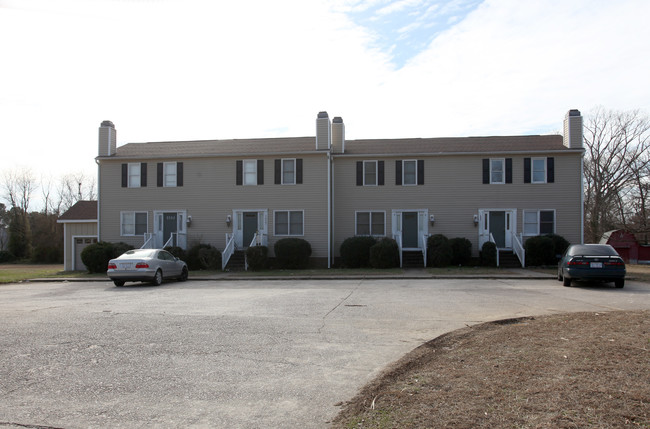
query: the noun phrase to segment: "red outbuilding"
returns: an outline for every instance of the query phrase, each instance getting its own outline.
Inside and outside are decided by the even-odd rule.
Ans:
[[[605,233],[600,242],[602,244],[608,244],[615,248],[615,249],[624,260],[626,263],[637,264],[650,264],[650,245],[640,245],[633,234],[624,230],[613,230]]]

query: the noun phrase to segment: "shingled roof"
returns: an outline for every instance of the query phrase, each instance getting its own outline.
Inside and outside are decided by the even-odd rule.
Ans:
[[[345,153],[336,156],[359,155],[429,154],[433,155],[473,153],[501,153],[567,151],[571,152],[582,151],[564,147],[562,135],[533,135],[529,136],[505,136],[483,137],[375,139],[345,140]],[[118,147],[115,155],[109,158],[184,158],[202,156],[234,156],[320,153],[315,147],[315,137],[295,137],[293,138],[272,138],[217,140],[158,142],[140,143],[131,143]]]
[[[58,219],[59,222],[74,221],[84,220],[93,221],[97,221],[97,201],[79,201],[76,203],[62,215]]]

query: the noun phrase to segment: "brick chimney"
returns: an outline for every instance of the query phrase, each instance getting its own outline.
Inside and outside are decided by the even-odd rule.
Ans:
[[[345,126],[341,117],[334,117],[332,124],[332,153],[344,153],[345,149]]]
[[[579,149],[583,148],[583,118],[579,110],[575,109],[571,109],[566,113],[564,121],[564,131],[563,144],[570,149]]]
[[[331,125],[327,111],[322,111],[318,113],[316,121],[316,150],[329,150],[331,146]]]
[[[114,125],[111,121],[106,120],[102,122],[99,131],[98,152],[98,156],[110,156],[115,155],[116,151],[116,131]]]

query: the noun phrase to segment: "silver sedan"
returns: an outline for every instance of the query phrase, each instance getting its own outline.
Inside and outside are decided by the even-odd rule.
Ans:
[[[146,281],[151,282],[155,285],[160,285],[165,278],[176,278],[181,281],[187,280],[188,276],[188,269],[186,263],[165,250],[159,249],[134,249],[126,252],[117,258],[109,260],[107,274],[116,286],[123,286],[126,281]]]

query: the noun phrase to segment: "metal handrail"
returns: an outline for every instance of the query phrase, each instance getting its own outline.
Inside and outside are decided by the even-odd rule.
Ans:
[[[234,254],[235,246],[234,233],[233,235],[226,233],[226,245],[222,253],[222,270],[224,270],[229,261],[230,257]]]
[[[397,232],[396,234],[393,234],[393,239],[397,242],[399,251],[400,264],[400,268],[401,268],[403,263],[402,246],[402,236],[401,232]]]
[[[516,254],[523,268],[524,266],[525,268],[525,250],[522,244],[522,243],[514,232],[511,232],[512,236],[513,250],[515,254]]]

